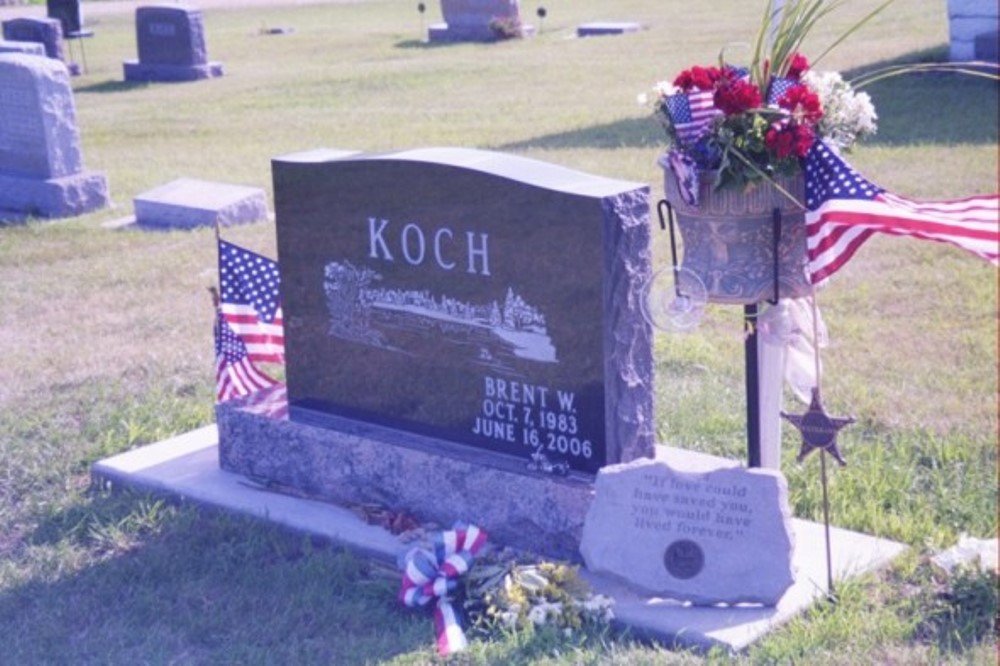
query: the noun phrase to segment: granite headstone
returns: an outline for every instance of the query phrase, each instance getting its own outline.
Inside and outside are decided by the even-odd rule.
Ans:
[[[275,160],[274,170],[278,244],[285,315],[289,396],[293,407],[374,421],[510,457],[561,462],[571,469],[592,473],[607,463],[621,461],[625,447],[651,448],[648,431],[634,420],[649,418],[649,406],[627,402],[640,393],[626,384],[642,374],[632,367],[625,379],[615,372],[611,359],[625,350],[644,373],[649,365],[648,333],[640,321],[629,332],[635,339],[619,340],[601,322],[621,320],[629,296],[613,281],[630,271],[643,271],[648,257],[633,257],[629,265],[606,244],[626,231],[647,238],[639,221],[647,206],[645,186],[626,184],[512,156],[465,149],[424,149],[385,155],[355,155],[322,163]]]
[[[108,203],[107,183],[102,174],[84,171],[73,97],[66,66],[57,60],[22,54],[0,54],[0,220],[20,220],[27,216],[48,217],[69,217],[105,207]]]
[[[63,37],[70,38],[87,35],[83,29],[83,20],[82,9],[80,0],[46,0],[47,16],[60,21]]]
[[[65,55],[65,43],[60,21],[53,18],[17,18],[3,22],[3,39],[11,41],[38,43],[43,45],[46,56],[64,63],[71,75],[79,75],[79,70],[75,64],[67,62]]]
[[[447,526],[459,519],[483,526],[494,541],[556,557],[578,559],[583,520],[593,491],[593,474],[602,464],[653,455],[651,332],[636,303],[650,270],[648,186],[594,176],[534,160],[470,149],[430,148],[382,154],[319,150],[276,158],[272,163],[285,339],[287,387],[217,407],[220,464],[225,470],[277,483],[334,502],[373,503]]]
[[[796,578],[792,563],[793,537],[785,478],[778,471],[730,466],[706,467],[701,456],[687,457],[679,450],[671,461],[639,460],[602,469],[597,476],[595,497],[584,524],[581,552],[589,570],[614,575],[640,592],[704,605],[750,603],[775,606]]]
[[[222,64],[208,61],[201,9],[181,5],[142,6],[136,9],[135,18],[138,59],[124,62],[124,76],[127,81],[189,81],[217,77],[223,74]]]
[[[428,34],[429,42],[488,41],[496,41],[501,35],[498,30],[517,28],[523,35],[532,33],[533,29],[521,23],[518,0],[441,0],[441,9],[444,23],[431,25]]]

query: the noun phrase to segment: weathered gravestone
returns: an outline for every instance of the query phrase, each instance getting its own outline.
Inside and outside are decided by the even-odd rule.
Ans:
[[[46,56],[59,61],[65,64],[70,74],[78,76],[80,72],[77,64],[67,62],[65,55],[64,40],[60,20],[52,18],[18,18],[3,22],[3,36],[5,40],[20,42],[26,42],[42,44]]]
[[[690,601],[699,605],[751,603],[775,606],[795,581],[792,559],[793,539],[785,478],[778,471],[704,465],[705,457],[675,449],[670,459],[637,461],[603,468],[596,479],[596,495],[585,522],[581,551],[589,571],[610,574],[644,594]]]
[[[600,178],[529,159],[467,149],[423,149],[383,155],[349,155],[322,161],[315,154],[275,159],[273,172],[291,421],[258,419],[238,407],[220,406],[220,452],[223,468],[343,501],[378,502],[444,524],[460,519],[477,523],[503,542],[575,558],[594,473],[604,465],[653,455],[651,333],[634,300],[649,273],[648,186]]]
[[[220,63],[208,61],[202,16],[200,9],[179,5],[138,7],[135,14],[138,59],[124,62],[124,76],[126,81],[161,81],[168,82],[191,81],[222,76],[223,68]]]
[[[441,0],[441,7],[444,23],[429,26],[428,38],[430,42],[493,41],[506,37],[527,35],[533,33],[533,27],[521,24],[518,0]]]
[[[72,92],[66,67],[57,60],[21,54],[0,54],[0,220],[20,220],[28,216],[52,218],[74,216],[105,207],[108,203],[108,189],[104,174],[84,171]]]

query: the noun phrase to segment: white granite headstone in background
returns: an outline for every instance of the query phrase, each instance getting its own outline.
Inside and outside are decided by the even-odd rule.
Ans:
[[[181,178],[138,195],[133,201],[138,226],[163,229],[188,229],[205,226],[225,226],[262,221],[266,219],[268,214],[264,189],[259,188],[187,178]]]
[[[79,215],[108,205],[107,183],[102,174],[84,171],[72,92],[66,67],[61,61],[17,53],[1,53],[0,58],[0,219],[19,221],[28,216],[52,218]]]
[[[614,576],[643,593],[687,601],[700,605],[748,603],[775,605],[794,581],[792,562],[793,539],[785,478],[777,471],[729,466],[705,467],[703,456],[677,453],[670,462],[644,459],[603,468],[597,475],[595,498],[585,520],[580,551],[589,570]]]

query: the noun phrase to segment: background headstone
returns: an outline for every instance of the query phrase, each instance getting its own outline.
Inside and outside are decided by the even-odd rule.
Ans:
[[[641,592],[700,604],[745,603],[775,605],[794,582],[792,562],[793,540],[785,479],[778,471],[735,467],[705,468],[702,457],[679,452],[669,462],[642,460],[602,468],[596,480],[596,493],[584,525],[581,552],[589,570],[612,575]]]
[[[67,62],[65,55],[64,40],[61,25],[59,19],[45,18],[17,18],[3,22],[3,39],[11,41],[38,43],[43,45],[47,57],[57,60],[65,64],[71,75],[79,75],[79,70],[74,63]]]
[[[104,207],[108,202],[107,184],[102,174],[84,171],[72,92],[66,67],[57,60],[21,54],[0,54],[0,219],[19,220],[26,216],[65,217],[77,215]]]
[[[499,37],[490,23],[498,21],[510,26],[519,26],[523,36],[533,33],[532,27],[522,24],[520,20],[518,0],[441,0],[441,9],[444,23],[431,25],[428,34],[429,41],[434,42],[478,41],[495,41]]]
[[[144,227],[162,229],[189,229],[204,226],[228,226],[265,220],[268,214],[264,189],[188,178],[182,178],[135,196],[134,205],[137,225]]]
[[[202,16],[200,9],[179,5],[138,7],[135,14],[138,60],[125,61],[124,74],[126,81],[190,81],[223,76],[222,64],[208,61]]]
[[[1000,7],[995,0],[948,0],[949,50],[950,59],[954,61],[968,61],[981,58],[987,59],[991,51],[996,54],[996,39],[998,24],[1000,20]]]
[[[62,32],[64,37],[69,38],[80,36],[84,36],[82,8],[80,0],[46,0],[47,16],[60,21]]]
[[[634,22],[593,22],[591,23],[582,24],[577,27],[577,36],[581,37],[619,35],[641,31],[641,24]]]

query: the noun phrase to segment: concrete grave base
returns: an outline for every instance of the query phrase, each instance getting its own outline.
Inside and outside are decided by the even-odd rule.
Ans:
[[[260,405],[247,401],[230,401],[216,407],[219,431],[219,461],[222,469],[296,489],[311,497],[350,504],[373,503],[412,514],[420,520],[448,527],[460,520],[482,526],[501,543],[563,559],[579,560],[578,550],[584,519],[594,487],[590,476],[573,472],[566,476],[525,473],[525,460],[511,456],[489,455],[462,446],[408,432],[328,415],[314,416],[316,425],[268,413],[274,403],[267,399],[281,388],[259,391]]]
[[[267,218],[266,194],[263,189],[187,178],[182,178],[145,192],[135,197],[134,204],[136,223],[141,227],[165,229],[187,229],[204,226],[226,226],[261,221]]]
[[[94,478],[110,485],[187,500],[212,507],[277,523],[292,529],[320,537],[366,556],[393,563],[411,547],[381,528],[366,524],[355,514],[342,506],[265,491],[242,476],[219,469],[218,429],[213,425],[99,461],[92,468]],[[585,572],[593,591],[614,598],[616,622],[634,633],[673,645],[706,649],[715,646],[738,652],[827,596],[823,525],[795,519],[791,521],[797,545],[793,561],[798,573],[795,583],[775,606],[695,607],[667,599],[642,596],[609,579]],[[834,580],[838,581],[871,572],[886,565],[906,549],[902,544],[833,527],[831,531]]]
[[[17,41],[0,39],[0,53],[20,53],[28,55],[34,55],[44,57],[46,56],[45,45],[39,42]]]
[[[74,217],[105,208],[109,205],[109,192],[105,175],[98,172],[82,172],[62,177],[44,180],[11,176],[0,174],[0,221],[22,222],[28,217],[51,218]]]
[[[130,60],[123,63],[125,81],[142,82],[186,82],[221,77],[223,73],[222,63],[214,62],[198,65],[184,65],[144,64],[136,60]]]

